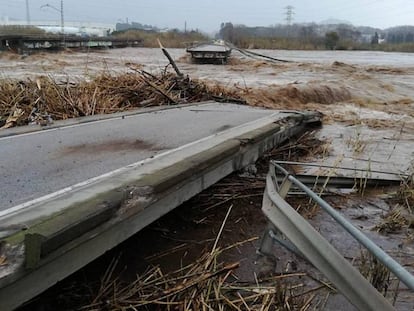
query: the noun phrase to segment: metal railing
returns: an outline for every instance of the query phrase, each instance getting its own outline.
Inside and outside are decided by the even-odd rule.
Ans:
[[[350,263],[300,215],[284,200],[290,189],[294,185],[305,193],[311,198],[362,245],[410,289],[414,291],[414,276],[398,263],[354,226],[331,206],[314,192],[293,176],[275,161],[271,161],[270,169],[267,178],[262,210],[276,231],[281,234],[289,240],[285,242],[298,253],[302,255],[327,277],[351,303],[361,310],[393,310],[392,306],[359,272],[354,266]],[[269,240],[275,239],[275,234],[272,229],[265,235],[259,251],[265,254],[271,253]],[[284,174],[283,180],[278,179],[276,172]]]

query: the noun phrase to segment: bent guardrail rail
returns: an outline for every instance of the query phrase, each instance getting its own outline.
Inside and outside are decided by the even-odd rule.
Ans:
[[[304,257],[326,276],[351,303],[360,310],[394,310],[390,302],[377,291],[350,263],[298,213],[287,203],[284,199],[293,184],[303,191],[317,203],[361,244],[365,246],[369,251],[391,271],[410,289],[414,291],[414,276],[406,270],[336,211],[326,202],[288,172],[276,162],[272,160],[266,180],[266,189],[264,194],[262,210],[275,230],[283,234],[287,239],[283,245]],[[263,254],[271,254],[270,248],[275,237],[274,231],[270,228],[264,236],[259,251]],[[277,183],[276,170],[284,174],[281,184]]]

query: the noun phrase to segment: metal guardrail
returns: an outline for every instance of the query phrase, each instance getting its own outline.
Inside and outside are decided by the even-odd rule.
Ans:
[[[266,188],[264,196],[262,210],[275,229],[270,228],[264,237],[259,251],[264,254],[270,254],[275,233],[281,233],[290,241],[284,241],[288,248],[303,256],[325,275],[354,306],[361,310],[394,310],[390,302],[377,291],[359,272],[351,263],[347,260],[301,216],[287,203],[284,199],[293,184],[307,194],[327,212],[337,222],[354,237],[357,241],[363,245],[410,289],[414,291],[414,276],[406,270],[336,211],[336,210],[288,172],[275,161],[272,160],[269,173],[266,179]],[[277,184],[276,170],[284,174],[283,180]]]

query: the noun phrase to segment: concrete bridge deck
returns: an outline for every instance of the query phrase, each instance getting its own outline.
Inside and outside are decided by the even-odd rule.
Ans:
[[[8,130],[0,133],[0,147],[2,151],[0,181],[2,188],[0,199],[0,254],[7,259],[7,264],[0,267],[0,292],[1,310],[9,310],[28,300],[101,255],[193,196],[232,172],[254,162],[266,151],[283,142],[288,138],[305,130],[308,123],[320,121],[317,113],[281,112],[236,105],[209,102],[202,104],[151,111],[90,118],[58,123],[47,129],[38,131],[30,127]]]

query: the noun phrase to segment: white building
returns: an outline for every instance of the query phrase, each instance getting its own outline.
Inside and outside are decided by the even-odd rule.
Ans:
[[[107,36],[111,32],[115,30],[115,24],[100,23],[92,22],[78,22],[64,21],[64,32],[68,34],[86,36]],[[51,33],[60,33],[62,28],[61,29],[60,21],[31,21],[30,25],[37,27]],[[27,21],[10,20],[7,16],[0,18],[0,25],[17,26],[27,26]]]

